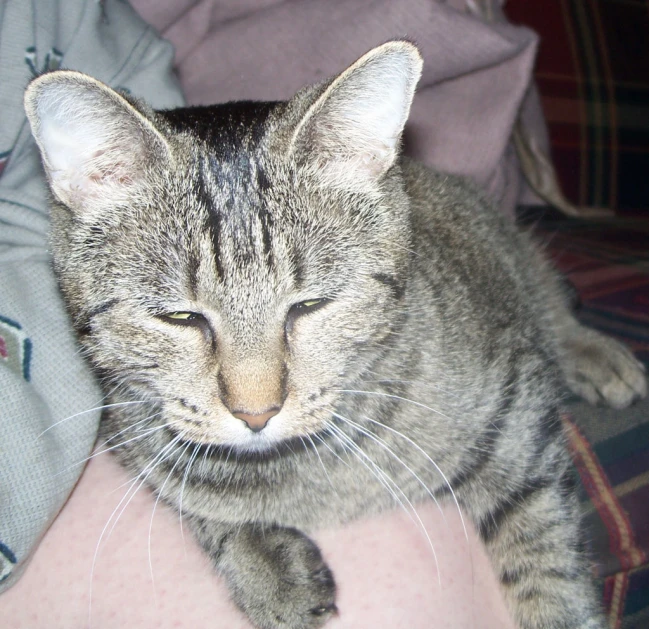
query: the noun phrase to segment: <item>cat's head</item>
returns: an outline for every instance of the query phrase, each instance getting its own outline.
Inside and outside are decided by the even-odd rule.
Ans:
[[[324,430],[340,390],[368,369],[390,342],[390,335],[401,316],[407,277],[410,236],[408,203],[399,173],[398,150],[422,62],[416,47],[406,42],[391,42],[372,50],[332,81],[303,90],[288,103],[237,103],[157,113],[83,74],[66,71],[48,73],[33,81],[26,92],[26,109],[52,191],[52,246],[55,268],[75,326],[93,364],[106,379],[106,387],[124,386],[144,399],[160,398],[161,419],[193,441],[228,445],[247,451],[270,449],[279,442]]]

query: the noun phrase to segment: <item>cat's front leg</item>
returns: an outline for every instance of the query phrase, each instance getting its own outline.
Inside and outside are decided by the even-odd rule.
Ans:
[[[475,519],[479,533],[485,543],[514,620],[521,629],[603,629],[606,625],[600,611],[589,564],[583,552],[580,540],[578,506],[572,487],[572,470],[566,465],[560,473],[539,475],[510,491],[501,493]]]
[[[336,612],[334,579],[317,546],[311,539],[296,529],[284,527],[251,523],[234,526],[191,517],[190,524],[200,544],[210,557],[217,571],[225,578],[235,603],[249,618],[255,626],[261,629],[309,629],[321,627]]]

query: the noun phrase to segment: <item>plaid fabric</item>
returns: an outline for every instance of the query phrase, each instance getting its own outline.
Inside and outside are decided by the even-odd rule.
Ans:
[[[506,11],[511,21],[529,26],[541,35],[536,78],[549,128],[554,163],[565,194],[575,205],[610,208],[619,214],[638,213],[649,214],[649,45],[649,0],[506,0]]]
[[[602,598],[612,629],[647,629],[649,625],[649,398],[624,411],[593,407],[572,398],[569,416],[564,421],[570,439],[574,460],[582,482],[582,498],[585,521],[598,574],[602,579]],[[645,363],[649,365],[649,221],[619,219],[598,223],[561,218],[556,220],[543,219],[537,226],[551,256],[577,289],[583,302],[578,315],[583,322],[618,338],[628,344]]]

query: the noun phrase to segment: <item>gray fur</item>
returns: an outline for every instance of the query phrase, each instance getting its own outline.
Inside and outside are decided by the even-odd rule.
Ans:
[[[571,315],[554,274],[525,234],[519,233],[471,185],[397,156],[398,142],[422,63],[415,48],[406,42],[392,42],[370,52],[335,80],[304,90],[288,103],[235,104],[156,113],[75,72],[50,73],[31,83],[25,103],[54,193],[52,243],[56,273],[83,347],[104,384],[108,403],[138,402],[105,410],[102,437],[123,442],[115,454],[183,515],[231,589],[234,600],[258,628],[279,629],[320,627],[335,610],[335,581],[307,532],[393,507],[397,500],[452,499],[450,488],[483,537],[513,616],[522,629],[604,628],[587,563],[580,550],[578,511],[559,413],[559,377],[584,396],[622,407],[647,391],[640,365],[621,345],[579,325]],[[69,133],[83,155],[71,155],[60,133]],[[66,128],[66,103],[81,103],[70,125]],[[168,315],[189,312],[202,315],[182,321]],[[248,422],[264,416],[254,432]]]

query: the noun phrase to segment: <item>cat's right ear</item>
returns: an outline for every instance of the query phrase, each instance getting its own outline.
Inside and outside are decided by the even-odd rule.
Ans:
[[[146,173],[154,161],[170,159],[168,143],[147,118],[117,92],[89,76],[74,71],[57,71],[40,76],[30,83],[25,94],[25,109],[36,141],[40,149],[45,170],[53,193],[64,204],[80,214],[86,214],[109,204],[126,203],[146,181]]]
[[[392,41],[371,50],[331,82],[309,108],[295,128],[289,147],[289,153],[299,163],[305,164],[323,184],[354,190],[372,190],[383,175],[394,164],[399,151],[402,132],[406,123],[417,83],[421,74],[423,60],[418,50],[412,43],[405,41]]]

